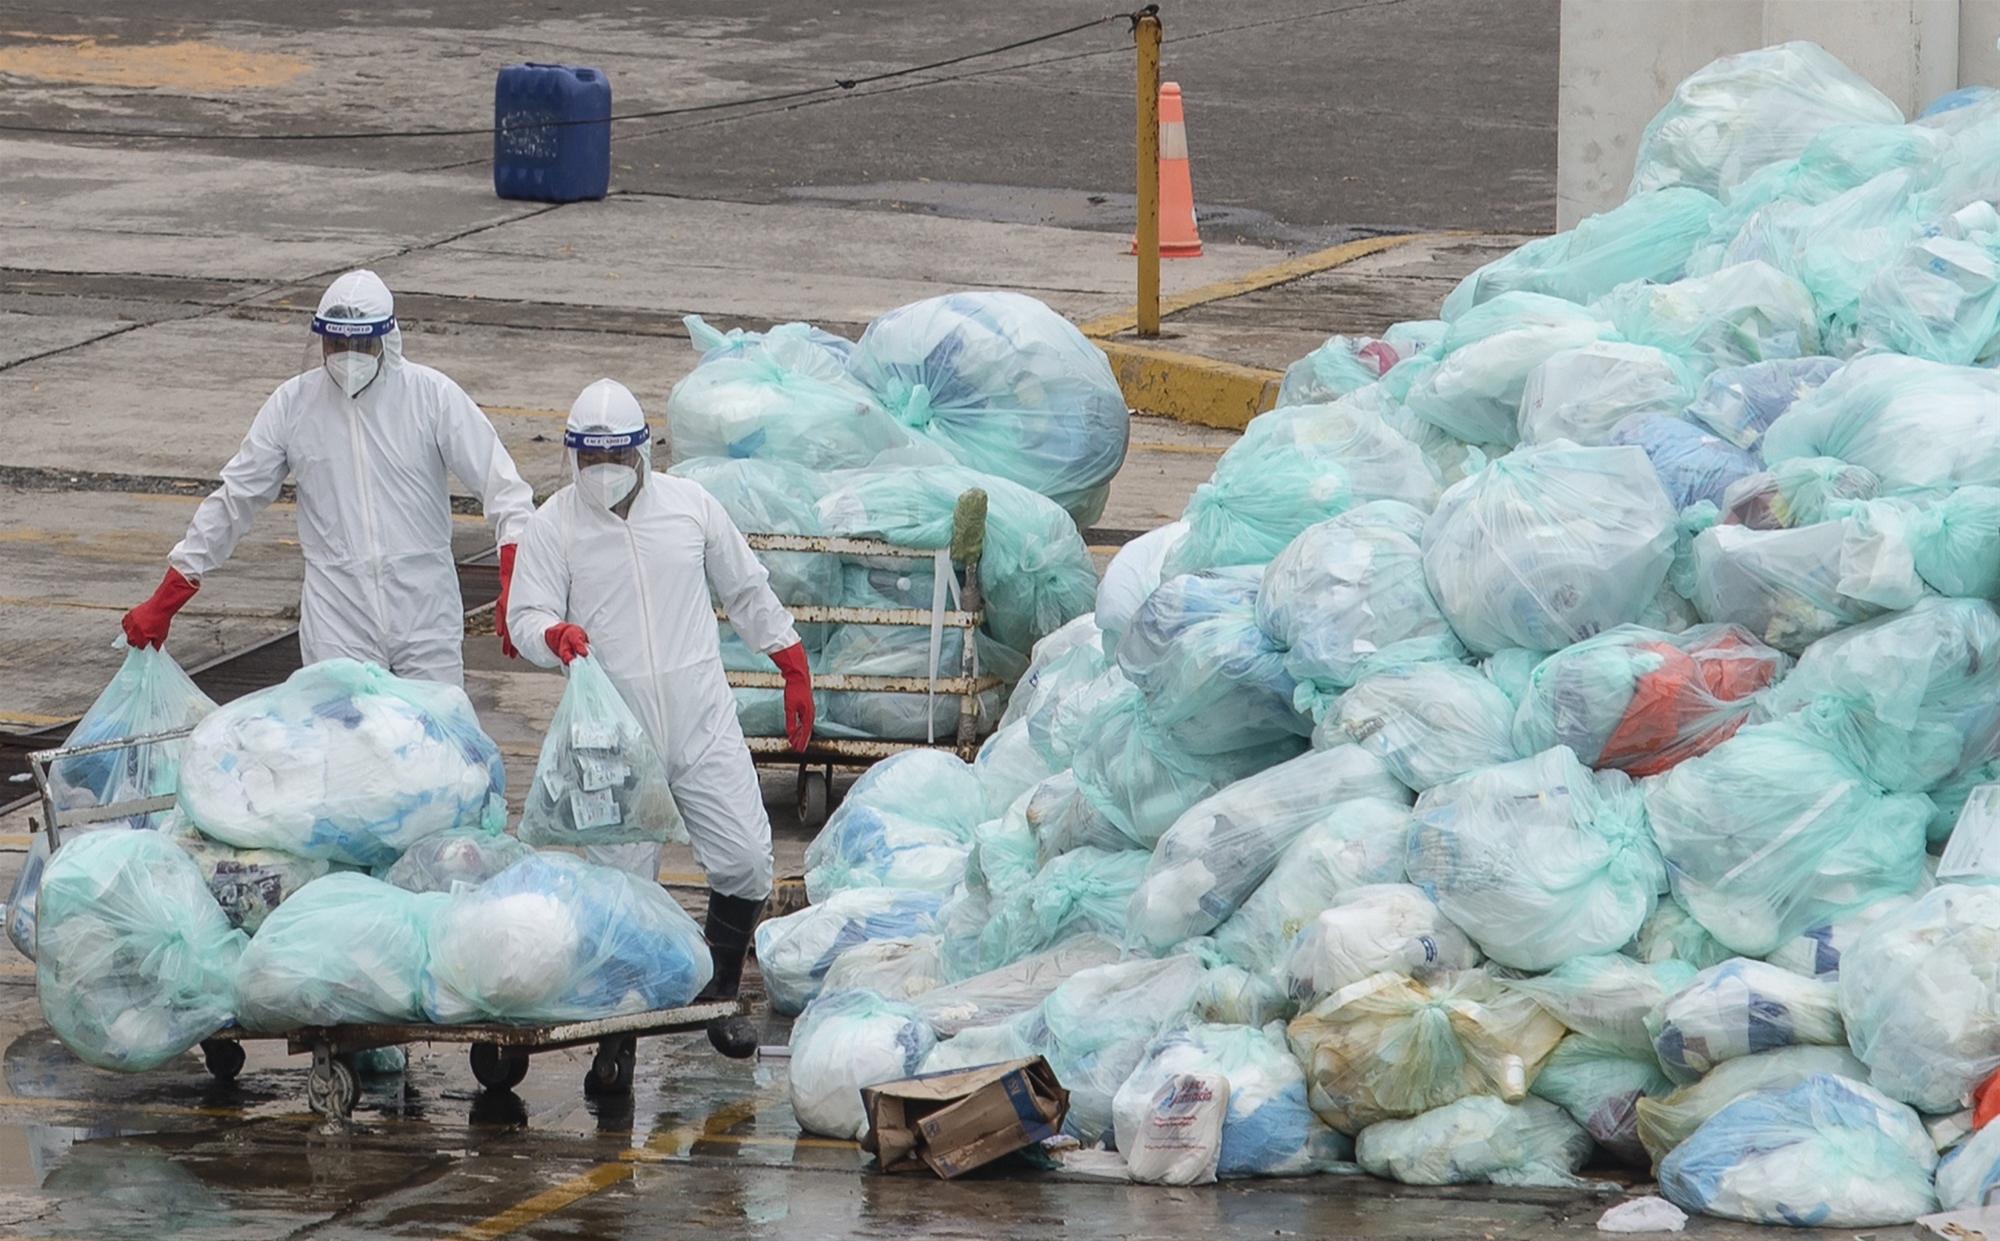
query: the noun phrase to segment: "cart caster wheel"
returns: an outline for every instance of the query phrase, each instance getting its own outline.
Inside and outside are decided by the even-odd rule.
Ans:
[[[351,1065],[342,1059],[330,1058],[323,1063],[316,1062],[309,1074],[307,1086],[308,1103],[314,1112],[335,1119],[345,1119],[350,1117],[359,1094],[358,1078]]]
[[[491,1090],[510,1090],[525,1080],[529,1067],[529,1056],[520,1050],[489,1043],[477,1042],[471,1045],[469,1056],[471,1071],[482,1087]]]
[[[733,1059],[748,1059],[756,1054],[759,1044],[759,1030],[757,1024],[746,1016],[737,1015],[715,1019],[708,1024],[706,1032],[712,1047],[723,1056]]]
[[[205,1041],[200,1044],[207,1070],[217,1082],[226,1085],[233,1083],[246,1063],[246,1054],[240,1042],[233,1040],[218,1039]]]
[[[605,1041],[599,1044],[593,1063],[585,1078],[584,1093],[592,1097],[628,1096],[631,1092],[636,1060],[636,1039],[618,1039]]]
[[[830,780],[802,766],[797,776],[795,810],[801,825],[810,828],[816,828],[823,824],[827,817],[830,797]]]

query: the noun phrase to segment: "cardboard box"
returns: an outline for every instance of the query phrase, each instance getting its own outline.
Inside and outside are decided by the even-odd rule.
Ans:
[[[1042,1056],[1036,1056],[1002,1063],[908,1078],[863,1089],[862,1096],[871,1126],[861,1145],[877,1155],[880,1170],[891,1172],[931,1170],[947,1180],[1055,1135],[1068,1109],[1069,1097]]]

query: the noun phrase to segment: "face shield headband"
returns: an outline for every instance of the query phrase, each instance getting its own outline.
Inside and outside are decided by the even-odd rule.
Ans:
[[[649,428],[641,427],[633,431],[623,432],[566,429],[564,435],[564,446],[572,451],[615,452],[638,448],[650,440]]]
[[[317,335],[342,339],[362,339],[384,337],[397,330],[397,322],[394,316],[372,321],[358,321],[342,319],[331,319],[315,315],[310,330]]]

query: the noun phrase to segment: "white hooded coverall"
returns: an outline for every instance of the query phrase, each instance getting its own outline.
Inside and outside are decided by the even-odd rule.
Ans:
[[[306,664],[343,656],[377,663],[402,676],[462,685],[463,608],[452,549],[447,469],[479,497],[502,545],[518,541],[533,512],[533,496],[485,415],[457,384],[435,369],[394,358],[358,397],[349,398],[320,367],[285,382],[264,402],[240,448],[222,472],[222,485],[201,503],[184,537],[168,555],[171,566],[197,582],[226,561],[261,509],[276,499],[288,474],[296,479],[298,535],[306,566],[300,606],[300,641]]]
[[[646,729],[664,759],[671,787],[710,887],[722,895],[758,901],[770,894],[773,872],[770,826],[755,769],[738,724],[720,653],[710,588],[745,644],[764,653],[776,652],[799,642],[789,615],[770,588],[766,571],[719,503],[695,482],[650,472],[623,519],[569,485],[550,497],[530,520],[517,552],[508,622],[520,655],[544,667],[559,663],[543,636],[557,622],[577,624],[587,633],[591,651]]]

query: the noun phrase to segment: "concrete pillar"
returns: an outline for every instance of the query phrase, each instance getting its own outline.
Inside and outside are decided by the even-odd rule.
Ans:
[[[1643,126],[1671,97],[1677,82],[1719,55],[1795,40],[1814,41],[1849,65],[1912,116],[1930,100],[1966,81],[2000,82],[2000,0],[1563,0],[1559,40],[1558,228],[1622,201]]]

